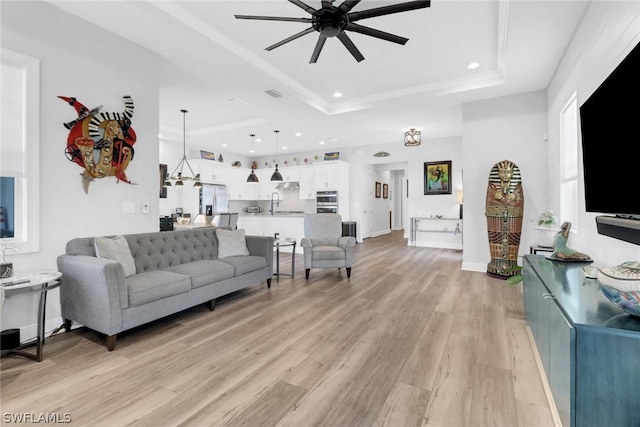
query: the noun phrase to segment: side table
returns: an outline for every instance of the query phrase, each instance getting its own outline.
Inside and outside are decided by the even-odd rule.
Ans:
[[[295,264],[296,246],[297,242],[294,240],[290,240],[292,241],[286,240],[282,242],[277,240],[273,243],[276,250],[276,271],[275,275],[278,282],[280,275],[287,276],[294,278],[295,274]],[[288,246],[292,246],[292,253],[291,274],[280,273],[280,247],[286,247]]]
[[[15,354],[20,355],[41,362],[43,358],[43,348],[45,340],[45,323],[46,301],[47,292],[58,287],[62,284],[59,280],[63,273],[55,271],[50,272],[40,272],[24,274],[20,274],[9,278],[0,279],[0,283],[6,295],[7,299],[13,296],[28,294],[39,294],[39,301],[37,319],[37,335],[35,340],[21,345],[15,349],[7,350],[3,350],[0,357],[4,357]],[[25,349],[36,346],[36,353],[24,351]]]

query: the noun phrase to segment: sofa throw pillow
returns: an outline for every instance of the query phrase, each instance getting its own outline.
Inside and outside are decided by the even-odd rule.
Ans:
[[[97,256],[119,262],[123,266],[125,277],[133,276],[136,272],[135,262],[133,258],[127,241],[122,235],[117,236],[95,237],[94,243]]]
[[[229,230],[218,228],[216,230],[216,234],[218,241],[218,258],[224,258],[234,256],[250,255],[250,254],[246,244],[245,233],[245,229]]]

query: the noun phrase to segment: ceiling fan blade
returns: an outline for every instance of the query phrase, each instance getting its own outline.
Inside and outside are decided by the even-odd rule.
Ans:
[[[265,49],[265,50],[270,51],[291,41],[310,33],[315,31],[313,27],[309,28],[289,37],[285,39],[266,48]]]
[[[365,59],[364,57],[351,40],[345,32],[341,32],[336,36],[342,43],[345,46],[358,62],[360,62]]]
[[[400,44],[404,46],[409,39],[382,31],[368,27],[353,23],[349,23],[344,29],[347,30],[378,38],[391,42]]]
[[[287,0],[291,3],[299,7],[304,10],[310,14],[312,14],[316,12],[316,10],[303,2],[299,0]]]
[[[339,12],[343,15],[347,14],[354,6],[358,4],[361,0],[345,0],[338,8]]]
[[[347,14],[350,22],[354,22],[358,20],[390,14],[408,11],[428,7],[430,6],[430,0],[424,1],[414,1],[380,7],[356,12],[352,12]]]
[[[332,0],[323,0],[321,1],[322,5],[322,9],[333,10]]]
[[[316,63],[320,54],[321,51],[324,45],[326,40],[326,36],[320,34],[309,63]]]
[[[234,15],[236,19],[260,20],[275,21],[301,22],[306,23],[311,23],[311,18],[303,18],[281,17],[263,16],[241,15]]]

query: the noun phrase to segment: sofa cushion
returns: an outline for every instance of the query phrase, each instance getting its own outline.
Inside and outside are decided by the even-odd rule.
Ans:
[[[245,229],[231,230],[226,230],[218,228],[216,230],[216,236],[218,240],[218,258],[225,258],[235,256],[249,255],[250,253],[246,244],[245,233]]]
[[[234,269],[234,276],[238,276],[254,271],[258,270],[267,266],[267,262],[265,257],[260,256],[236,256],[232,257],[228,257],[219,261],[230,264]]]
[[[129,302],[130,306],[138,306],[170,296],[191,291],[191,280],[189,276],[168,271],[154,270],[134,275],[125,279],[129,297]]]
[[[346,256],[345,252],[342,248],[334,246],[316,246],[312,248],[312,260],[344,260]]]
[[[96,255],[101,258],[104,258],[119,262],[123,266],[125,277],[133,276],[136,272],[136,267],[127,240],[122,236],[106,236],[104,237],[96,237],[94,240]]]
[[[201,261],[196,261],[171,267],[162,270],[187,275],[191,277],[191,287],[196,288],[233,277],[234,275],[234,267],[224,262],[209,260],[203,260]]]

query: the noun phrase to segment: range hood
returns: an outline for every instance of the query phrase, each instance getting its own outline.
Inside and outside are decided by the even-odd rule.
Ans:
[[[300,188],[299,183],[300,182],[282,182],[276,186],[276,189],[281,190],[295,190]]]

